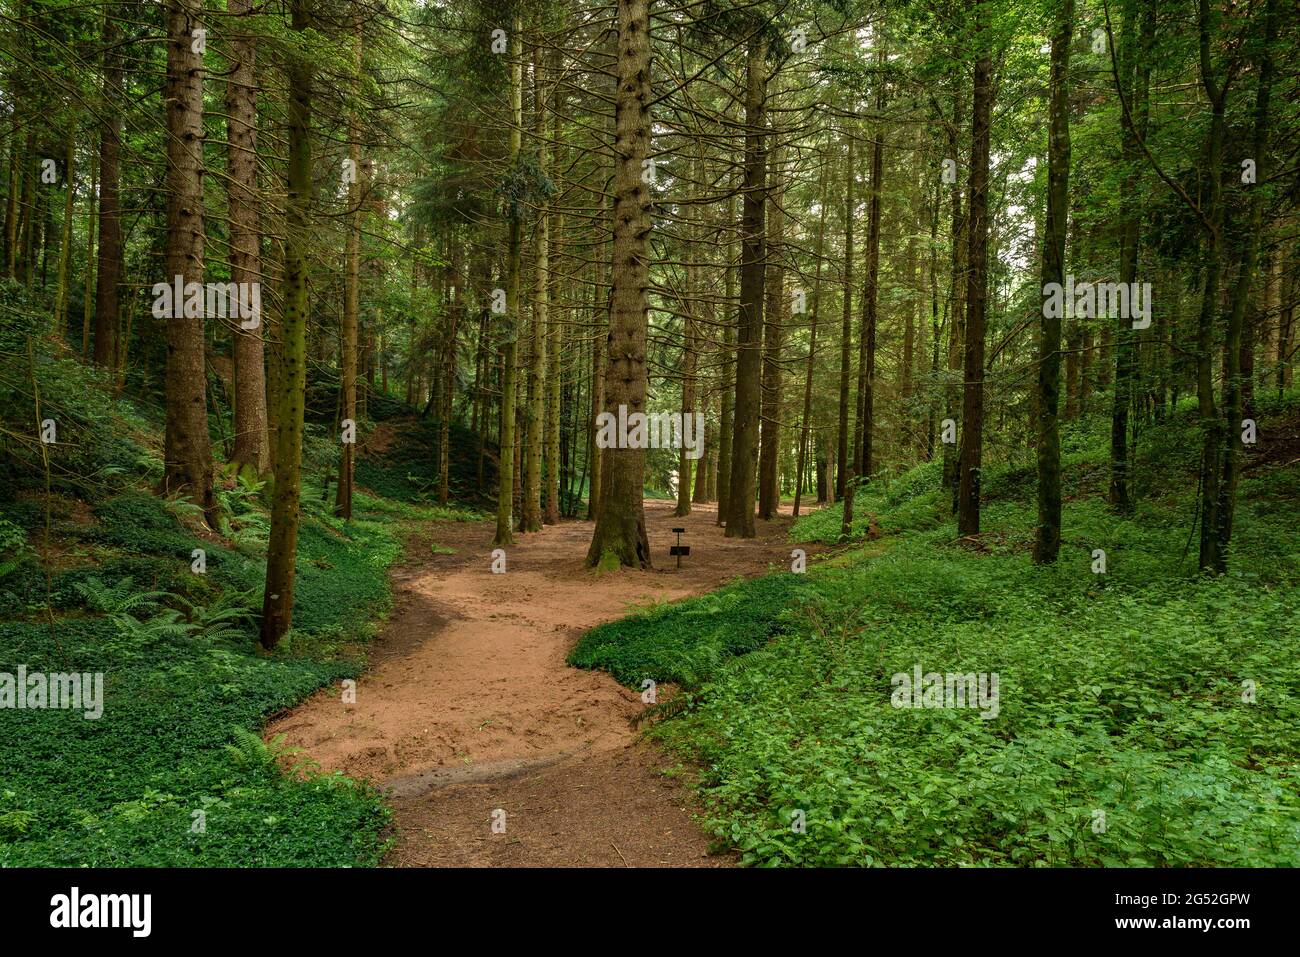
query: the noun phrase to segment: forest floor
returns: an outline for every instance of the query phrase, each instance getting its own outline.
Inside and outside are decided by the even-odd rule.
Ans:
[[[267,737],[280,733],[325,768],[368,780],[387,791],[398,830],[386,864],[403,866],[729,866],[734,855],[709,855],[709,841],[692,820],[693,793],[677,778],[676,761],[639,738],[637,724],[648,705],[604,671],[582,671],[565,664],[567,651],[587,628],[643,607],[709,591],[739,577],[753,577],[790,562],[789,514],[759,525],[754,540],[727,539],[715,523],[716,507],[696,504],[688,518],[674,518],[671,502],[647,501],[646,515],[655,569],[648,573],[621,570],[597,576],[582,566],[592,532],[591,522],[572,520],[515,538],[504,574],[491,573],[490,522],[429,523],[409,539],[406,562],[393,573],[394,607],[356,689],[356,704],[343,704],[338,687],[324,690],[267,725]],[[693,551],[679,571],[667,554],[676,525]],[[503,810],[505,833],[492,828]],[[657,688],[662,703],[674,690]]]

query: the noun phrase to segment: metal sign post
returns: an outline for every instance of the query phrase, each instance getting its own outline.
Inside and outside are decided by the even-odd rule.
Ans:
[[[677,544],[670,546],[670,556],[676,556],[676,567],[681,569],[681,557],[690,555],[690,546],[683,546],[680,540],[682,535],[687,530],[684,528],[674,528],[670,530],[677,535]]]

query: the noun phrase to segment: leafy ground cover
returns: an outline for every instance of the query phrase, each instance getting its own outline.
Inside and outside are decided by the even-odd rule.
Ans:
[[[860,537],[874,513],[887,538],[816,565],[804,577],[786,573],[736,585],[724,594],[686,601],[590,631],[574,651],[574,663],[607,668],[624,683],[689,676],[689,703],[651,733],[697,763],[708,828],[754,865],[1300,865],[1300,547],[1294,533],[1300,513],[1300,471],[1293,462],[1253,457],[1244,480],[1231,572],[1218,580],[1199,577],[1186,550],[1192,493],[1176,454],[1192,424],[1181,418],[1147,439],[1149,482],[1134,515],[1109,513],[1094,490],[1105,477],[1105,432],[1072,435],[1061,561],[1045,569],[1029,562],[1035,518],[1028,484],[1013,463],[989,475],[983,533],[977,544],[958,540],[934,463],[863,490],[855,505]],[[997,716],[983,717],[978,709],[894,707],[895,676],[919,667],[923,672],[998,675]],[[791,532],[794,541],[838,541],[841,512],[834,506],[801,520]],[[766,632],[755,627],[769,612],[747,613],[770,601],[786,607]],[[1263,433],[1296,417],[1294,403],[1261,420]],[[1105,574],[1095,572],[1097,548],[1106,552]]]
[[[125,402],[113,413],[76,363],[39,358],[47,364],[46,399],[66,425],[48,500],[37,480],[14,481],[15,497],[0,506],[0,672],[103,673],[103,716],[91,721],[81,711],[0,709],[0,866],[344,866],[374,864],[382,855],[389,812],[374,790],[342,776],[322,774],[260,738],[262,721],[320,688],[359,673],[366,643],[389,603],[388,567],[401,556],[404,527],[417,520],[474,518],[473,511],[410,504],[359,492],[350,524],[334,519],[322,487],[327,464],[337,453],[319,429],[309,432],[303,519],[299,540],[294,628],[271,657],[257,651],[254,613],[260,609],[268,517],[266,488],[247,481],[223,481],[221,534],[198,530],[193,507],[159,498],[145,489],[159,468],[154,428]],[[205,551],[203,574],[193,571],[195,548]]]

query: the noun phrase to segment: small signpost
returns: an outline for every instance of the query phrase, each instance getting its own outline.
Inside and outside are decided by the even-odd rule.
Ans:
[[[681,558],[690,554],[690,546],[683,546],[680,541],[681,535],[687,530],[684,528],[674,528],[670,530],[677,535],[677,544],[670,546],[670,556],[676,556],[676,567],[680,568],[682,563]]]

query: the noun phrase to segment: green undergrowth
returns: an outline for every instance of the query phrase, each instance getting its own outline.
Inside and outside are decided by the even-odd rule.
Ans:
[[[263,722],[319,689],[359,674],[368,642],[390,603],[388,568],[400,558],[406,527],[421,521],[476,518],[474,510],[395,500],[358,491],[351,523],[332,516],[333,487],[324,485],[338,452],[323,426],[308,426],[304,454],[304,490],[298,546],[293,628],[270,656],[256,646],[269,519],[266,485],[223,475],[218,494],[223,518],[217,534],[200,527],[194,506],[149,492],[160,471],[158,418],[124,400],[106,400],[94,372],[44,346],[35,356],[42,378],[44,408],[60,422],[60,445],[53,448],[50,497],[27,445],[14,440],[0,446],[5,496],[0,502],[0,673],[102,673],[102,717],[88,720],[83,710],[0,708],[0,866],[351,866],[378,863],[390,814],[375,789],[337,774],[326,774],[261,737]],[[0,395],[0,412],[8,416],[22,396],[19,389]],[[195,548],[204,552],[202,574],[195,572]]]
[[[646,679],[695,687],[716,671],[725,659],[760,648],[778,632],[784,611],[806,590],[804,582],[794,575],[776,575],[749,582],[736,582],[708,595],[682,602],[664,604],[624,619],[602,625],[586,632],[568,656],[574,666],[607,670],[623,684],[638,687]]]
[[[356,463],[356,483],[386,499],[414,504],[427,504],[435,501],[439,485],[439,446],[441,435],[439,423],[430,419],[406,417],[379,424],[379,428],[388,431],[393,437],[383,450],[363,453]],[[454,423],[450,428],[449,488],[454,501],[482,503],[486,501],[478,486],[478,437],[465,427]],[[484,460],[484,489],[494,489],[496,484],[495,448],[489,448]]]
[[[294,627],[271,658],[257,651],[254,613],[259,610],[263,558],[255,544],[239,548],[200,538],[160,500],[144,492],[128,492],[108,500],[80,520],[61,519],[53,525],[64,554],[48,576],[32,554],[0,580],[0,597],[19,614],[0,623],[0,671],[103,673],[103,716],[89,721],[77,710],[0,710],[0,863],[12,866],[325,866],[375,863],[388,813],[373,790],[336,775],[285,775],[255,743],[264,717],[290,707],[318,688],[359,673],[359,649],[388,603],[387,567],[399,556],[398,526],[366,513],[347,525],[320,513],[305,515],[299,537]],[[206,574],[192,572],[192,549],[206,551]],[[30,507],[6,511],[20,520],[33,518]]]
[[[1160,452],[1196,436],[1180,418],[1146,436],[1150,456],[1137,509],[1126,517],[1109,512],[1096,490],[1106,479],[1105,431],[1074,436],[1066,450],[1064,537],[1060,561],[1049,568],[1032,565],[1033,483],[1016,474],[1016,464],[989,470],[979,543],[959,542],[934,464],[863,492],[856,506],[877,514],[885,539],[813,564],[806,575],[779,573],[593,629],[574,650],[573,663],[606,668],[626,684],[688,677],[685,704],[650,733],[697,765],[706,825],[755,865],[1116,866],[1300,865],[1300,547],[1300,472],[1291,453],[1269,461],[1267,449],[1253,451],[1241,487],[1230,574],[1214,580],[1198,576],[1188,534],[1195,482],[1179,471],[1186,458]],[[893,677],[920,666],[922,673],[999,675],[997,708],[895,708]],[[794,526],[795,541],[839,539],[839,510],[825,509]],[[1293,407],[1260,426],[1296,420]],[[1098,548],[1105,551],[1106,571],[1096,574]]]

